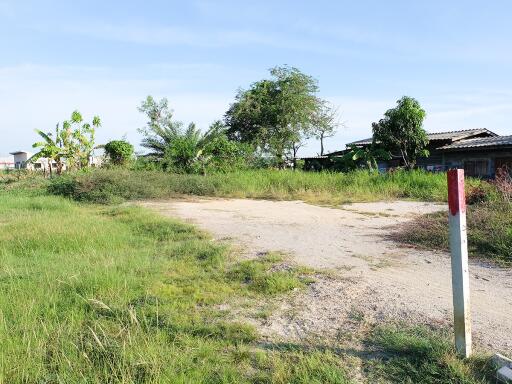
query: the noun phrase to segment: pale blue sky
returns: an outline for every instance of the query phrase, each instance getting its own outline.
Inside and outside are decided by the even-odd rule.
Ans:
[[[202,129],[222,116],[238,89],[266,76],[270,67],[287,63],[319,79],[320,95],[339,106],[345,127],[327,143],[327,150],[343,149],[345,142],[371,135],[371,125],[404,94],[416,97],[427,111],[426,130],[437,131],[486,127],[501,134],[512,134],[512,22],[512,2],[508,1],[291,1],[20,1],[0,0],[0,154],[19,149],[28,149],[35,140],[34,128],[50,130],[77,108],[88,118],[98,113],[104,122],[98,133],[98,143],[125,136],[136,145],[141,140],[136,129],[144,124],[144,118],[136,109],[147,94],[168,98],[177,118],[186,122],[195,121]],[[320,148],[312,142],[301,154],[315,154]]]

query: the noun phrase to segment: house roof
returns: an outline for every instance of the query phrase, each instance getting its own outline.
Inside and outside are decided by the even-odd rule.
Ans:
[[[429,141],[443,140],[459,141],[477,135],[486,134],[493,137],[499,136],[497,134],[485,128],[476,128],[478,129],[473,129],[454,131],[441,132],[427,133]],[[365,139],[349,143],[346,145],[369,145],[373,142],[372,138],[367,138],[369,139]]]
[[[28,154],[28,152],[24,151],[13,151],[15,152],[10,152],[11,155],[26,154]]]
[[[469,139],[464,140],[455,142],[444,146],[439,149],[443,150],[456,150],[467,149],[480,148],[499,147],[508,146],[512,147],[512,135],[504,136],[484,137]]]

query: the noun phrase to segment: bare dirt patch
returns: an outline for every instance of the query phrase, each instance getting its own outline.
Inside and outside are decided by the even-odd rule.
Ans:
[[[429,324],[450,325],[452,317],[450,263],[449,255],[443,252],[431,252],[402,247],[388,238],[390,227],[405,223],[419,214],[447,209],[444,205],[405,201],[349,204],[336,208],[319,207],[296,201],[274,201],[239,199],[210,200],[145,202],[141,204],[163,214],[185,219],[212,233],[216,239],[229,240],[243,249],[244,257],[257,257],[266,251],[280,251],[289,254],[293,262],[329,272],[326,276],[321,275],[303,292],[291,295],[277,303],[278,309],[269,317],[259,321],[259,327],[268,338],[296,341],[309,339],[313,335],[341,339],[350,338],[351,333],[368,323],[392,320],[414,321]],[[512,353],[512,271],[483,265],[473,262],[470,267],[470,279],[474,338],[485,347],[507,353]]]

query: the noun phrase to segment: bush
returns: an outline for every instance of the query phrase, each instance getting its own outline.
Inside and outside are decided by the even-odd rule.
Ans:
[[[123,140],[114,140],[107,143],[104,147],[105,152],[109,159],[112,164],[117,165],[124,165],[129,162],[132,158],[134,153],[134,149],[133,145]]]

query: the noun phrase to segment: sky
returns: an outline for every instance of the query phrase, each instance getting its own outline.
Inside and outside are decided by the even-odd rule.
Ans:
[[[37,139],[34,129],[50,131],[77,109],[90,121],[95,114],[102,118],[102,126],[97,133],[97,144],[125,137],[139,149],[140,135],[136,130],[145,125],[145,117],[136,109],[147,95],[167,98],[177,120],[195,123],[204,130],[216,119],[221,119],[238,90],[266,77],[270,68],[279,65],[290,65],[317,79],[320,87],[319,95],[338,107],[343,125],[335,136],[326,142],[327,151],[342,149],[347,142],[371,136],[371,123],[376,121],[404,95],[415,97],[426,111],[425,130],[434,132],[484,127],[500,134],[512,134],[512,53],[512,1],[400,1],[286,1],[128,1],[21,1],[0,0],[0,155],[16,150],[28,150]],[[319,144],[312,140],[298,155],[316,155],[319,151]]]

